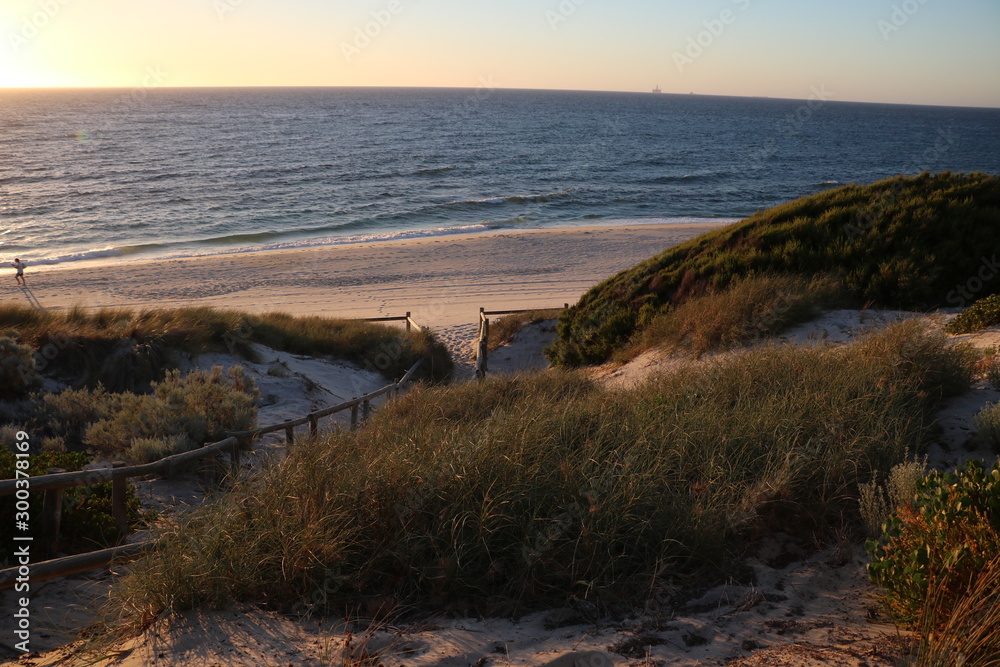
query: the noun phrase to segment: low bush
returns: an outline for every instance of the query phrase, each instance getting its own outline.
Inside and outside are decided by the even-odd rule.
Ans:
[[[436,388],[420,387],[384,407],[360,431],[336,433],[295,447],[286,458],[240,484],[216,504],[194,514],[164,538],[161,549],[136,564],[114,594],[110,615],[124,622],[147,623],[164,610],[256,598],[275,604],[341,612],[378,600],[380,605],[411,604],[443,611],[509,613],[584,597],[600,604],[635,603],[665,583],[725,578],[732,562],[753,539],[777,530],[814,538],[852,512],[856,487],[895,465],[930,432],[936,401],[952,386],[946,381],[972,369],[942,368],[936,364],[965,365],[968,358],[932,347],[933,336],[910,347],[892,330],[883,344],[811,349],[770,347],[750,351],[729,362],[686,367],[631,391],[609,392],[580,374],[555,372]]]
[[[953,473],[933,472],[917,483],[917,492],[912,504],[902,507],[886,521],[882,538],[868,542],[867,548],[872,558],[868,571],[872,581],[884,589],[885,604],[897,621],[912,628],[922,623],[936,630],[948,621],[961,601],[966,597],[982,569],[1000,553],[1000,462],[988,471],[980,461],[972,460]],[[931,592],[934,596],[934,617],[928,619],[925,612]]]
[[[963,334],[975,332],[1000,323],[1000,294],[993,294],[976,301],[962,311],[944,326],[945,331],[952,334]]]
[[[955,574],[947,572],[930,584],[928,596],[921,616],[919,648],[914,663],[916,667],[995,667],[1000,664],[1000,554],[991,560],[969,581],[954,581]],[[956,587],[964,588],[965,594],[956,601],[953,592]],[[943,605],[948,611],[942,610]]]
[[[194,371],[183,377],[176,371],[170,371],[162,382],[153,382],[151,394],[109,393],[102,388],[69,390],[40,397],[39,418],[51,435],[62,438],[75,448],[84,447],[103,456],[115,456],[127,454],[126,458],[138,461],[148,460],[155,450],[177,453],[211,441],[224,439],[226,431],[248,430],[256,425],[256,404],[259,394],[252,380],[238,365],[225,372],[220,366],[208,371]]]

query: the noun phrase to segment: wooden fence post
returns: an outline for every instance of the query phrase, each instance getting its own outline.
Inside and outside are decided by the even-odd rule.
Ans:
[[[358,422],[358,405],[356,404],[351,407],[351,420],[350,427],[351,431],[356,430]]]
[[[411,325],[410,320],[411,312],[407,310],[406,315],[406,328],[407,332],[411,332]]]
[[[291,425],[286,425],[285,430],[286,444],[290,445],[294,444],[294,429]],[[285,420],[285,424],[289,424],[292,420]]]
[[[308,415],[310,436],[315,438],[318,434],[318,422],[317,418],[313,412]]]
[[[248,437],[236,438],[236,443],[232,446],[231,451],[230,472],[232,479],[238,477],[241,467],[240,462],[241,454],[241,450],[245,448],[248,450],[252,447],[252,440]]]
[[[112,513],[122,537],[129,534],[129,528],[127,516],[126,500],[127,480],[125,477],[121,477],[112,479]],[[126,466],[125,461],[116,461],[111,464],[113,469],[121,468]]]
[[[54,554],[57,550],[58,546],[61,522],[62,497],[63,489],[49,489],[44,492],[43,501],[43,528],[47,539],[43,545],[43,554],[48,555]],[[48,474],[66,473],[65,469],[53,467],[47,470]]]
[[[371,410],[370,400],[364,400],[362,408],[362,420],[363,422],[368,420],[370,416]]]

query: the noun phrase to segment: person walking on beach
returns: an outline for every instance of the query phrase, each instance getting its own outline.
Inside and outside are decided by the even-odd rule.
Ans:
[[[10,265],[16,269],[15,280],[18,284],[25,285],[24,276],[23,272],[25,267],[25,263],[21,262],[19,258],[15,258],[14,262]]]

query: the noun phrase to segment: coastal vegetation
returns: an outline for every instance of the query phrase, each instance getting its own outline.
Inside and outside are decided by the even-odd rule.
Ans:
[[[947,664],[991,665],[1000,660],[1000,618],[997,583],[1000,562],[1000,463],[988,469],[979,460],[971,460],[954,472],[934,471],[916,481],[915,492],[899,504],[883,525],[882,536],[866,544],[873,561],[868,567],[872,581],[885,589],[885,604],[897,622],[921,631],[920,664],[934,665]]]
[[[1000,324],[1000,294],[992,294],[976,301],[971,305],[963,310],[954,318],[945,325],[945,331],[954,334],[972,333],[993,325]]]
[[[223,350],[252,361],[258,357],[253,342],[293,353],[344,359],[391,378],[400,376],[419,359],[425,360],[423,377],[441,381],[449,376],[452,363],[445,348],[427,332],[412,332],[380,324],[313,317],[299,318],[277,312],[261,315],[201,308],[137,311],[118,309],[48,311],[8,304],[0,307],[0,422],[10,444],[16,431],[31,432],[33,475],[43,474],[50,466],[73,472],[97,459],[145,463],[224,439],[227,432],[255,427],[259,394],[251,377],[239,365],[182,373],[175,367],[187,355]],[[108,545],[120,537],[110,514],[110,484],[66,491],[64,521],[59,548],[70,551]],[[4,446],[0,451],[0,478],[13,477],[14,454]],[[14,497],[0,497],[0,517],[13,515]],[[138,520],[137,499],[130,489],[131,520]],[[34,493],[31,507],[42,508],[41,493]],[[82,541],[73,531],[82,531],[88,539]],[[0,552],[1,563],[10,553]]]
[[[725,362],[692,364],[627,391],[608,391],[578,372],[549,372],[446,387],[421,387],[385,406],[359,432],[337,432],[296,446],[285,459],[242,480],[216,503],[187,517],[166,534],[159,549],[135,564],[113,593],[108,623],[140,627],[166,611],[249,598],[280,607],[331,613],[397,611],[401,607],[439,611],[510,613],[583,598],[609,610],[640,602],[669,584],[717,581],[752,543],[779,530],[811,541],[857,521],[857,487],[900,462],[929,438],[934,412],[943,398],[967,389],[974,365],[971,354],[911,322],[842,348],[761,348]]]
[[[815,194],[758,213],[742,221],[675,246],[593,287],[559,319],[558,338],[547,353],[555,365],[570,366],[604,362],[628,342],[638,343],[648,330],[677,331],[670,314],[696,299],[720,294],[732,283],[766,275],[770,281],[785,277],[794,282],[823,280],[837,287],[833,293],[823,290],[827,302],[851,307],[874,306],[920,310],[964,304],[1000,291],[1000,280],[994,280],[1000,268],[994,253],[1000,243],[1000,178],[992,175],[946,173],[891,178],[869,185],[850,185]],[[785,290],[796,296],[801,290],[790,287]]]
[[[15,304],[0,305],[0,334],[35,350],[33,369],[59,375],[75,386],[102,386],[111,391],[143,389],[175,365],[173,356],[178,352],[230,351],[255,361],[252,342],[294,354],[336,357],[384,375],[389,380],[399,379],[419,358],[426,360],[420,376],[438,382],[448,378],[453,367],[447,351],[428,331],[415,331],[355,320],[341,320],[314,316],[298,317],[278,312],[259,314],[199,307],[137,311],[117,308],[90,310],[76,308],[65,311],[46,311]]]

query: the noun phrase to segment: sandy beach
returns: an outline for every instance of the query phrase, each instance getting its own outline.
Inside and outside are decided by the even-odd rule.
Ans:
[[[495,310],[561,306],[575,301],[595,283],[681,242],[721,225],[712,223],[574,228],[496,232],[304,249],[229,254],[144,262],[120,262],[102,266],[28,267],[24,290],[13,283],[13,268],[0,289],[0,300],[30,302],[47,309],[62,309],[74,306],[147,308],[203,305],[256,312],[278,310],[300,315],[311,314],[351,318],[403,315],[408,310],[419,323],[436,329],[476,321],[479,307]]]

